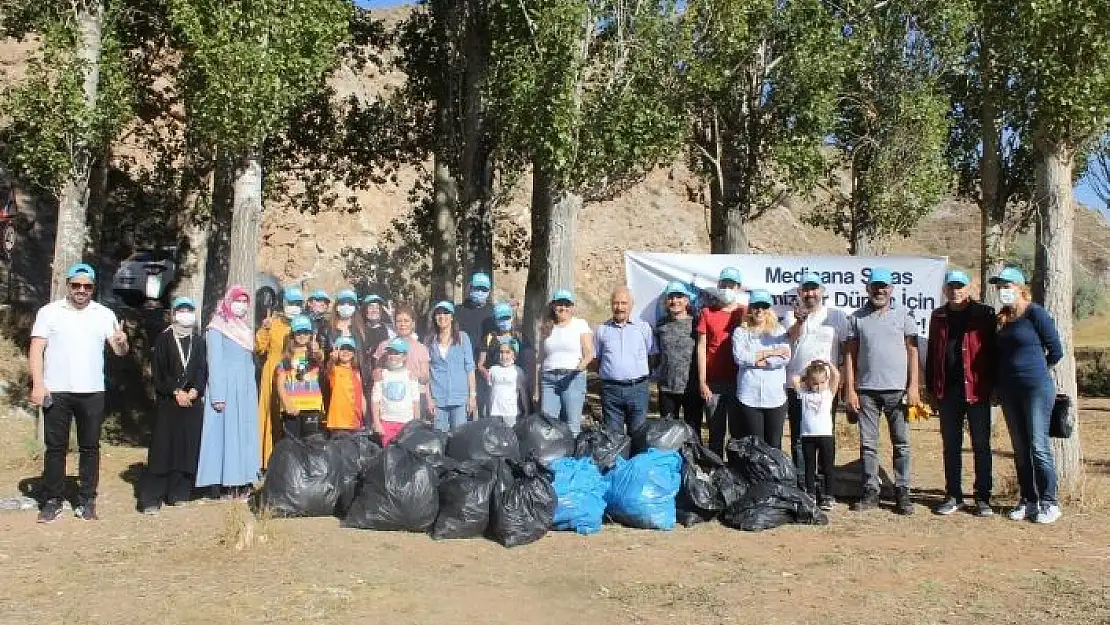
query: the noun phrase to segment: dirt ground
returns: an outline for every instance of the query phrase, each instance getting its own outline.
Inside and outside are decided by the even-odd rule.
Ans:
[[[1105,526],[1110,504],[1110,401],[1085,401],[1080,422],[1087,464],[1080,501],[1065,505],[1063,519],[1053,527],[1014,522],[1002,516],[984,520],[962,513],[941,519],[926,508],[939,499],[943,483],[936,421],[914,427],[914,469],[918,508],[913,518],[896,517],[888,509],[859,515],[839,505],[827,527],[787,527],[753,535],[710,524],[667,532],[632,530],[610,525],[593,537],[554,532],[532,546],[508,550],[485,540],[435,542],[426,536],[341,529],[336,519],[264,520],[253,525],[255,542],[241,551],[234,548],[249,515],[244,504],[197,503],[149,518],[135,513],[130,484],[146,451],[116,446],[104,450],[99,522],[81,522],[69,515],[54,525],[36,526],[33,511],[0,512],[0,623],[129,623],[140,624],[245,623],[538,624],[585,623],[868,623],[1110,623],[1110,543]],[[0,496],[15,496],[21,481],[39,475],[28,419],[0,418]],[[998,510],[1014,501],[1013,466],[1003,425],[996,426],[995,474]],[[857,444],[848,427],[841,430],[838,465],[858,460]],[[840,473],[844,491],[859,489],[855,463]]]

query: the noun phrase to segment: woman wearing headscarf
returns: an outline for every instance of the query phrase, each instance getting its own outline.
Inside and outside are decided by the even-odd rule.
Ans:
[[[260,439],[261,464],[263,471],[266,467],[273,447],[284,428],[281,422],[280,408],[274,384],[274,376],[278,365],[283,359],[286,340],[290,333],[290,320],[304,312],[304,296],[300,289],[293,287],[286,287],[283,292],[283,308],[280,315],[268,315],[263,321],[255,336],[255,351],[263,360],[259,389],[258,420]]]
[[[155,339],[152,357],[152,370],[156,399],[156,415],[148,456],[146,473],[139,486],[139,510],[147,514],[157,513],[163,503],[173,506],[189,500],[197,470],[202,431],[204,394],[207,380],[206,342],[196,333],[196,306],[188,297],[177,297],[172,301],[171,325]]]
[[[219,304],[205,334],[208,363],[208,386],[204,404],[204,420],[196,482],[198,487],[209,486],[214,490],[227,489],[227,494],[234,497],[246,496],[260,469],[260,444],[257,391],[253,356],[254,340],[250,314],[250,294],[243,286],[232,286]]]

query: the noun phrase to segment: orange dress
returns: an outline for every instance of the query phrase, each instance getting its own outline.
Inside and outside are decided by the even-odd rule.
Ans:
[[[280,437],[283,430],[280,421],[280,409],[274,382],[276,368],[282,360],[285,340],[291,332],[288,321],[281,317],[274,317],[269,328],[260,328],[256,333],[255,342],[256,353],[264,359],[262,367],[259,394],[258,416],[261,441],[261,468],[266,469],[273,446]]]
[[[331,367],[330,378],[330,400],[327,412],[327,429],[332,430],[361,430],[364,426],[362,381],[359,369],[337,362]]]

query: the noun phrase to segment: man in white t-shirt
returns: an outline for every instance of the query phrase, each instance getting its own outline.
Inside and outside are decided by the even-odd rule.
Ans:
[[[45,449],[42,481],[44,500],[38,519],[40,523],[51,523],[61,516],[67,450],[71,421],[76,421],[79,456],[79,500],[74,512],[80,518],[94,521],[97,517],[95,503],[99,473],[99,448],[105,389],[104,352],[106,343],[118,357],[128,352],[127,338],[112,311],[92,300],[95,283],[95,272],[91,266],[80,262],[67,271],[67,297],[44,306],[38,311],[32,330],[29,357],[32,381],[31,403],[43,407]]]
[[[839,367],[842,361],[843,345],[849,334],[849,318],[843,311],[825,306],[825,291],[823,278],[816,272],[808,272],[803,275],[798,290],[798,300],[793,312],[786,320],[792,355],[787,367],[788,380],[803,376],[806,367],[815,360],[820,360]],[[796,389],[788,388],[788,411],[791,440],[791,455],[797,471],[800,487],[805,473],[801,432],[802,407]],[[835,415],[836,406],[835,397],[839,389],[833,389],[834,399],[832,411]]]

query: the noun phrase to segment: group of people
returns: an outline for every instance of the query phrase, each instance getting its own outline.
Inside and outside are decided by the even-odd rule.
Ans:
[[[868,302],[850,315],[827,306],[821,274],[803,275],[794,308],[780,319],[767,290],[745,290],[739,270],[724,268],[715,287],[696,295],[688,285],[672,281],[661,296],[664,313],[654,326],[633,316],[633,294],[622,286],[611,294],[611,318],[595,327],[575,314],[575,294],[562,288],[553,293],[534,347],[525,340],[512,304],[491,301],[491,278],[483,272],[470,276],[463,303],[435,302],[423,341],[419,338],[414,307],[344,288],[336,293],[285,288],[280,306],[254,327],[251,292],[237,285],[229,289],[201,335],[195,302],[182,296],[172,301],[170,324],[154,341],[152,363],[157,409],[146,472],[138,487],[139,510],[148,513],[188,500],[194,488],[209,488],[213,496],[243,499],[266,468],[275,443],[282,438],[372,431],[387,445],[407,422],[423,418],[445,432],[481,415],[512,423],[535,410],[564,422],[575,435],[581,430],[589,369],[597,370],[604,427],[630,433],[646,421],[654,379],[661,416],[686,420],[699,434],[708,425],[708,448],[722,455],[727,437],[755,436],[778,449],[788,426],[800,483],[826,510],[834,505],[834,416],[840,402],[858,424],[865,491],[852,509],[868,510],[879,505],[879,421],[886,417],[894,450],[896,512],[911,514],[908,408],[921,404],[917,327],[911,310],[895,303],[891,271],[874,267],[867,285]],[[1060,517],[1047,424],[1055,392],[1048,370],[1063,354],[1051,316],[1031,301],[1022,272],[1009,268],[993,279],[1003,304],[1000,313],[970,299],[968,275],[950,270],[944,287],[947,303],[932,314],[924,368],[925,401],[940,408],[947,498],[935,511],[947,515],[962,507],[960,452],[965,419],[970,425],[975,461],[975,514],[991,515],[990,404],[999,397],[1012,438],[1022,500],[1010,517],[1048,523]],[[80,457],[79,517],[95,519],[99,433],[104,401],[104,346],[125,354],[128,341],[112,311],[90,300],[96,272],[84,264],[69,269],[67,297],[40,309],[31,335],[32,401],[44,407],[46,442],[41,523],[59,519],[70,421],[76,416]]]

